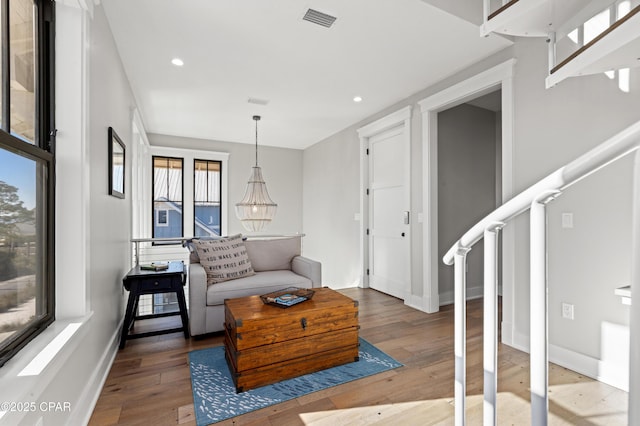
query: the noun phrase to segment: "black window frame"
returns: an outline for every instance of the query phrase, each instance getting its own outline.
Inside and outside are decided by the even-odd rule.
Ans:
[[[196,199],[196,186],[195,182],[196,172],[196,162],[206,162],[208,171],[208,163],[217,163],[219,167],[219,173],[220,177],[219,182],[218,189],[220,196],[219,204],[220,208],[220,234],[222,234],[223,224],[222,209],[223,211],[223,201],[222,194],[223,184],[222,180],[223,174],[223,161],[219,160],[215,160],[201,159],[194,158],[193,163],[193,197],[192,201],[193,207],[193,236],[197,235],[196,234],[196,216],[195,212],[197,200]],[[199,201],[202,202],[211,202],[209,201]],[[208,185],[208,178],[207,180],[207,187]],[[208,194],[208,191],[205,192]]]
[[[43,234],[43,252],[42,261],[47,263],[42,266],[42,294],[46,299],[46,312],[40,317],[28,323],[26,327],[16,333],[0,345],[0,367],[19,352],[23,347],[48,327],[55,319],[55,139],[55,2],[51,0],[33,0],[34,8],[34,42],[36,46],[35,69],[35,123],[34,141],[31,143],[11,134],[10,87],[10,23],[9,0],[0,0],[1,38],[1,60],[0,84],[2,84],[2,107],[0,111],[2,122],[0,126],[0,148],[46,165],[46,185],[36,187],[40,191],[45,191],[42,195],[45,202],[41,213],[45,215],[43,222],[46,228]]]
[[[185,221],[184,216],[185,192],[184,188],[185,184],[184,173],[184,168],[185,164],[184,158],[161,155],[152,155],[152,174],[151,211],[152,219],[151,224],[152,227],[151,232],[152,238],[156,238],[155,231],[155,202],[156,204],[155,195],[155,159],[179,160],[181,162],[182,178],[181,193],[182,191],[182,210],[181,233],[180,237],[175,237],[176,239],[180,239],[184,238],[184,223]],[[181,242],[153,242],[152,245],[174,245],[181,244]]]

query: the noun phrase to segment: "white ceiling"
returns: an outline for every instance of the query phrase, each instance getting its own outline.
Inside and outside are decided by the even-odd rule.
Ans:
[[[511,42],[496,36],[481,38],[477,26],[440,10],[420,0],[167,0],[103,0],[104,7],[147,132],[253,144],[255,136],[253,115],[260,114],[259,144],[303,149],[371,115],[508,46]],[[301,20],[309,7],[338,17],[332,28],[326,28]],[[249,104],[248,98],[270,100],[267,106]],[[185,65],[179,68],[170,63],[173,57],[181,58]],[[355,95],[364,97],[361,103],[352,102]]]

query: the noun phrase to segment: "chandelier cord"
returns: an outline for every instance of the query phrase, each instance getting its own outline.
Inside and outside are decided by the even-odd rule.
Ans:
[[[260,168],[258,165],[258,122],[261,117],[256,115],[252,117],[256,121],[255,128],[255,154],[256,162],[254,167],[248,180],[244,196],[240,202],[236,203],[236,215],[245,229],[251,232],[257,232],[272,221],[275,215],[277,209],[277,205],[270,197]]]
[[[258,120],[261,118],[258,116],[254,116],[255,124],[256,122],[255,129],[255,147],[256,167],[258,167]]]

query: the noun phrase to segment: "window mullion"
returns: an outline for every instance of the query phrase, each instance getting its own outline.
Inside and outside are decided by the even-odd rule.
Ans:
[[[10,133],[10,41],[9,0],[1,0],[0,12],[1,20],[0,25],[2,42],[1,46],[2,64],[1,68],[2,100],[1,116],[2,122],[1,128],[8,133]]]
[[[36,102],[35,143],[43,149],[49,152],[53,152],[53,145],[55,141],[55,126],[52,101],[55,96],[55,88],[54,61],[55,48],[50,41],[54,36],[52,31],[55,11],[55,3],[50,0],[46,0],[37,4],[36,11],[39,16],[35,27],[36,35],[36,45],[35,68],[37,77],[35,89]]]
[[[210,162],[208,160],[206,163],[206,191],[205,202],[209,203],[211,201],[209,198],[209,193],[210,195],[209,188],[210,171],[209,173]]]

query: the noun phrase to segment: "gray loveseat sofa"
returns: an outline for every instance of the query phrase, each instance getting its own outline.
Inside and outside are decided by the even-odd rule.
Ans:
[[[191,335],[195,336],[223,330],[224,316],[224,299],[263,294],[289,287],[299,287],[304,288],[321,287],[321,263],[301,256],[301,236],[294,237],[267,239],[249,239],[244,242],[248,256],[255,274],[245,277],[208,285],[205,271],[195,251],[191,251],[189,270],[189,322]]]

